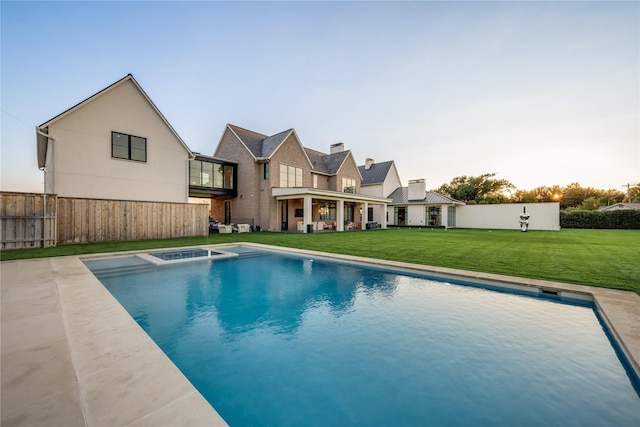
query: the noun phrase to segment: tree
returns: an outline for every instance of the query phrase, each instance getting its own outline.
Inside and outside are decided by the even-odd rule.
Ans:
[[[625,200],[628,202],[635,203],[640,203],[640,182],[633,187],[628,188],[628,190],[629,200]]]
[[[480,203],[485,202],[493,202],[500,201],[506,191],[516,188],[508,180],[502,179],[493,179],[496,173],[488,173],[475,177],[462,176],[454,178],[449,184],[444,184],[436,191],[446,194],[455,199],[463,201],[467,203],[472,202]]]
[[[589,197],[585,199],[584,199],[580,205],[579,204],[579,208],[582,210],[598,210],[598,209],[601,205],[600,199],[599,199],[595,197]]]

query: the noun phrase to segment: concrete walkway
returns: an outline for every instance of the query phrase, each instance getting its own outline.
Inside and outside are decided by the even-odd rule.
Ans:
[[[77,257],[0,262],[2,295],[1,332],[1,427],[22,426],[109,426],[226,426],[225,422],[175,366],[83,264]]]
[[[67,257],[1,262],[1,423],[2,427],[21,426],[109,426],[225,426],[225,422],[76,256]],[[432,267],[343,256],[339,259],[386,265],[442,275],[452,275],[502,284],[548,289],[579,294],[592,295],[601,313],[636,371],[640,373],[640,296],[634,293],[598,288]],[[295,250],[313,255],[332,255]]]

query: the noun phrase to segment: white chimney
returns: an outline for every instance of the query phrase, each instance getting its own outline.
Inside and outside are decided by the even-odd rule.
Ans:
[[[426,179],[417,179],[415,180],[409,180],[408,187],[408,200],[421,200],[425,199],[426,195]]]
[[[342,152],[344,151],[344,143],[340,142],[338,143],[332,144],[330,147],[330,154],[332,154]]]
[[[375,160],[371,158],[366,158],[365,161],[365,169],[368,170],[370,169],[373,164],[375,164]]]

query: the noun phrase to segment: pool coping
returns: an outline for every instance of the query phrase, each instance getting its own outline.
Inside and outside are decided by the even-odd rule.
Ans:
[[[414,264],[251,243],[238,242],[228,244],[210,245],[10,261],[0,263],[2,299],[2,350],[1,367],[2,425],[130,426],[185,425],[227,426],[222,418],[88,269],[81,260],[172,250],[187,250],[195,248],[220,249],[237,245],[373,265],[432,275],[488,282],[500,285],[569,293],[592,298],[599,314],[608,327],[635,373],[640,375],[640,295],[627,291]]]

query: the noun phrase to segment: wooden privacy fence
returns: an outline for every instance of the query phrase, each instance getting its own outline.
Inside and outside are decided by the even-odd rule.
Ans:
[[[2,193],[2,249],[25,247],[39,247],[60,244],[117,241],[203,236],[208,235],[208,206],[203,204],[194,204],[88,199],[59,197],[51,195],[37,195],[21,193]],[[31,204],[29,198],[46,198],[46,214],[41,214],[40,221],[47,219],[52,223],[46,227],[33,230],[33,237],[27,242],[31,235],[20,237],[24,226],[20,225],[21,218],[26,216],[17,206]],[[52,237],[44,238],[37,233],[43,230],[52,233]],[[20,239],[24,240],[21,247],[16,245]],[[6,194],[13,194],[15,198],[7,198]]]
[[[55,230],[56,226],[56,197],[42,194],[2,192],[0,196],[0,249],[29,248],[55,246],[56,242]]]
[[[155,202],[125,201],[69,198],[58,197],[57,234],[58,244],[92,242],[138,240],[199,236],[208,236],[208,205]]]

